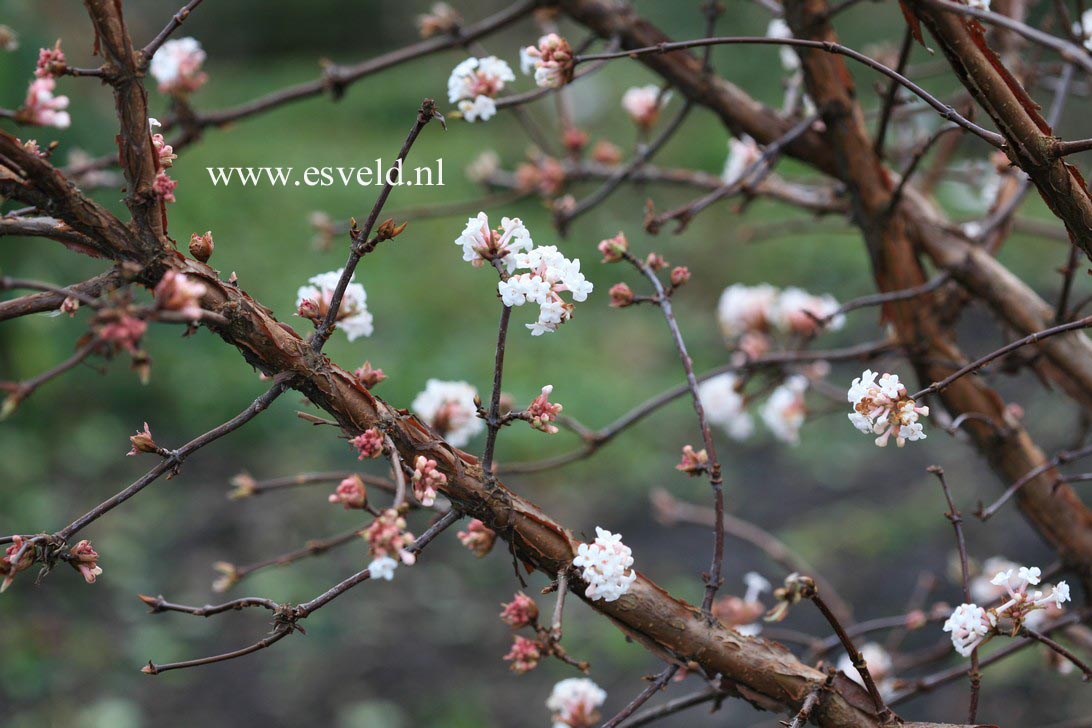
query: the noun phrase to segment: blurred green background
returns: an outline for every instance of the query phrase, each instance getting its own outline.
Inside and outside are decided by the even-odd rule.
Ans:
[[[518,587],[503,548],[478,562],[449,533],[391,583],[361,585],[307,620],[307,631],[247,659],[150,678],[139,673],[141,664],[192,658],[245,646],[268,630],[265,613],[234,613],[208,620],[173,614],[149,616],[136,594],[161,594],[185,604],[212,601],[213,561],[249,563],[354,527],[358,517],[325,503],[331,484],[229,502],[228,479],[243,469],[260,478],[358,465],[343,441],[294,417],[301,399],[291,394],[237,433],[200,451],[175,479],[156,484],[85,531],[101,555],[105,575],[92,587],[64,568],[35,586],[29,571],[0,600],[0,723],[12,726],[132,727],[197,725],[474,726],[546,725],[550,687],[574,671],[551,661],[522,678],[507,671],[508,629],[494,615]],[[532,199],[486,212],[521,216],[539,244],[557,241],[568,256],[578,257],[597,290],[559,333],[532,339],[522,328],[527,312],[516,310],[504,387],[523,403],[549,382],[566,413],[595,428],[682,379],[680,368],[655,308],[608,309],[606,290],[619,279],[641,285],[629,271],[599,265],[595,243],[623,229],[638,252],[653,248],[696,274],[676,299],[681,325],[699,371],[727,361],[714,316],[718,295],[731,282],[793,284],[846,299],[873,291],[860,236],[842,220],[811,220],[797,211],[759,200],[738,217],[731,201],[700,215],[683,235],[651,238],[640,227],[646,197],[663,210],[694,193],[650,187],[620,191],[558,240],[543,203]],[[901,613],[923,571],[940,578],[935,600],[959,600],[949,571],[953,543],[940,492],[925,466],[943,464],[965,511],[999,492],[998,483],[969,449],[927,422],[929,439],[901,450],[875,448],[844,422],[843,407],[812,394],[816,411],[796,448],[777,443],[762,429],[746,444],[719,439],[730,511],[764,526],[801,551],[853,601],[859,620]],[[208,134],[174,164],[178,202],[169,207],[171,235],[184,244],[191,232],[213,230],[217,247],[211,263],[301,332],[308,327],[292,317],[296,288],[312,275],[342,266],[347,245],[341,236],[326,253],[314,250],[307,216],[319,209],[338,221],[367,215],[374,189],[212,187],[206,166],[352,166],[394,156],[424,95],[446,102],[446,75],[466,54],[452,50],[357,82],[340,101],[310,99]],[[174,447],[234,415],[265,388],[236,352],[205,330],[185,340],[176,326],[153,327],[145,341],[154,361],[152,381],[142,388],[123,360],[81,369],[45,386],[0,426],[0,533],[53,531],[141,475],[150,460],[124,457],[130,435],[147,419],[159,443]],[[392,376],[376,393],[406,407],[429,377],[466,380],[487,391],[498,315],[491,272],[464,265],[454,244],[466,216],[411,221],[407,233],[365,260],[357,273],[375,318],[375,335],[351,344],[336,333],[326,351],[349,369],[368,359]],[[662,486],[680,498],[708,504],[708,487],[674,472],[680,446],[698,439],[689,402],[681,399],[623,435],[593,459],[542,475],[507,478],[507,483],[579,533],[600,525],[624,534],[641,570],[679,596],[698,601],[711,537],[701,528],[659,526],[648,505],[649,489]],[[201,40],[210,82],[192,97],[198,109],[218,109],[318,75],[322,58],[351,63],[414,41],[413,19],[429,2],[205,2],[179,32]],[[1040,652],[1031,649],[985,673],[981,721],[1036,727],[1092,711],[1092,699],[1077,677],[1048,672]],[[412,151],[411,164],[444,158],[446,186],[395,190],[386,210],[475,198],[482,191],[462,178],[462,169],[484,149],[495,149],[508,169],[522,161],[529,143],[509,113],[483,124],[430,125]],[[0,106],[20,104],[39,48],[62,38],[70,64],[92,66],[90,25],[78,4],[56,0],[5,0],[0,20],[20,33],[21,49],[0,56]],[[658,662],[576,600],[566,613],[565,642],[608,693],[607,715],[626,705]],[[65,358],[87,323],[83,312],[75,320],[37,315],[0,326],[0,378],[25,379]],[[570,89],[577,122],[593,136],[632,149],[635,132],[617,108],[625,87],[656,80],[637,63],[620,61]],[[288,603],[308,600],[368,561],[362,541],[317,559],[257,573],[226,596],[259,595]],[[116,126],[110,92],[95,80],[65,78],[57,90],[72,98],[70,130],[18,130],[18,135],[59,140],[59,160],[78,147],[95,156],[112,152]],[[97,274],[103,266],[44,240],[8,238],[0,246],[4,273],[66,284]],[[1077,418],[1066,400],[1024,376],[997,380],[998,389],[1025,408],[1032,431],[1047,451],[1068,445]],[[973,558],[1000,554],[1045,568],[1054,558],[1010,506],[985,526],[972,520],[966,527]],[[780,105],[783,84],[775,48],[717,48],[716,69],[766,103]],[[728,136],[711,115],[698,109],[656,161],[720,173]],[[1066,251],[1056,242],[1016,235],[1000,256],[1053,301]],[[838,19],[843,42],[864,50],[897,45],[903,29],[895,3],[863,3]],[[508,462],[568,451],[576,438],[510,427],[501,438],[498,458]],[[676,38],[701,35],[700,3],[636,2],[636,6]],[[920,720],[955,719],[965,711],[966,685],[959,683],[900,707],[900,714]],[[779,718],[730,699],[714,717],[701,707],[663,725],[775,725]],[[777,582],[784,573],[749,546],[728,541],[725,590],[741,592],[741,574],[754,568]],[[159,31],[177,4],[148,0],[126,4],[129,29],[141,45]],[[755,3],[727,0],[721,33],[763,34],[769,16]],[[968,352],[988,352],[1001,340],[987,312],[971,308],[961,327]],[[540,31],[526,20],[483,43],[511,64]],[[881,336],[875,309],[851,313],[846,329],[819,342],[834,347]],[[952,182],[939,200],[957,220],[974,218],[977,189]],[[1087,105],[1073,101],[1062,136],[1086,136]],[[786,625],[826,635],[817,615],[799,607]],[[959,164],[979,163],[990,150],[965,139]],[[542,126],[557,129],[550,100],[529,107]],[[876,78],[855,68],[862,97],[873,106]],[[933,624],[905,643],[915,649],[943,638]],[[478,2],[458,8],[474,21],[504,4]],[[860,369],[836,365],[830,381],[843,388]],[[952,92],[954,81],[940,74],[925,81],[937,93]],[[93,196],[123,213],[117,188]],[[782,161],[779,174],[806,179],[807,169]],[[152,114],[166,114],[167,98],[150,90]],[[1037,198],[1023,214],[1049,219]],[[912,62],[938,67],[919,47]],[[585,33],[563,25],[575,45]],[[529,594],[547,583],[535,573]],[[673,696],[699,685],[671,686]],[[1083,275],[1074,298],[1088,293]]]

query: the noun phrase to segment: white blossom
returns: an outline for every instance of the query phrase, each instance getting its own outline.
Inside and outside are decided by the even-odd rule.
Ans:
[[[622,100],[622,107],[635,123],[646,128],[652,126],[658,118],[660,112],[670,100],[671,93],[667,91],[661,92],[660,88],[653,84],[645,86],[629,88],[624,94]]]
[[[376,558],[369,564],[368,568],[372,579],[381,579],[389,581],[393,579],[395,571],[398,565],[396,560],[388,556],[381,556]]]
[[[722,182],[726,185],[730,185],[740,180],[744,172],[760,158],[762,152],[752,137],[746,134],[742,134],[737,138],[732,136],[728,141],[728,154],[721,177]]]
[[[488,260],[502,259],[510,275],[517,266],[516,253],[529,251],[533,246],[533,242],[527,229],[519,218],[502,217],[500,227],[495,230],[490,229],[488,216],[483,212],[479,212],[475,218],[469,218],[463,232],[454,242],[463,247],[463,259],[478,267]]]
[[[782,384],[775,389],[763,406],[760,413],[765,424],[778,439],[791,444],[797,444],[799,440],[799,431],[804,422],[806,414],[805,395],[808,385],[807,379],[799,374],[790,377]]]
[[[901,447],[908,441],[922,440],[926,438],[922,425],[918,421],[918,416],[928,416],[929,407],[920,407],[909,397],[905,386],[901,384],[897,375],[886,373],[881,375],[866,369],[862,376],[855,379],[848,390],[847,399],[853,406],[853,411],[848,416],[852,424],[862,433],[880,435],[875,439],[876,446],[885,447],[890,437],[895,437],[897,445]]]
[[[629,590],[630,586],[636,579],[636,572],[631,568],[634,562],[631,550],[621,542],[621,534],[615,534],[596,526],[597,537],[591,544],[581,543],[578,548],[578,554],[571,564],[582,569],[582,578],[588,585],[585,595],[592,600],[615,601]]]
[[[436,379],[428,379],[425,390],[418,394],[411,404],[412,411],[439,433],[454,447],[463,447],[476,435],[484,429],[484,423],[477,415],[475,398],[478,394],[476,388],[464,381],[444,381]]]
[[[782,290],[771,313],[772,323],[781,330],[805,334],[814,333],[818,326],[816,319],[831,318],[824,326],[831,330],[840,330],[846,321],[843,314],[834,315],[840,307],[837,300],[829,294],[815,295],[796,287],[789,287]]]
[[[752,571],[746,573],[743,578],[746,586],[746,591],[743,599],[744,603],[757,603],[761,594],[770,591],[772,587],[771,583],[760,574],[756,572]]]
[[[776,18],[770,21],[767,29],[766,36],[770,38],[781,39],[792,39],[793,35],[787,23],[782,18]],[[781,45],[779,50],[780,60],[783,69],[790,72],[797,71],[800,67],[800,62],[799,58],[792,47],[785,45]]]
[[[739,380],[733,373],[724,373],[698,383],[698,395],[707,419],[712,424],[722,428],[728,436],[736,440],[744,440],[753,433],[753,422],[751,416],[746,412],[744,398],[736,388]]]
[[[996,619],[982,608],[972,603],[964,603],[957,607],[943,625],[943,630],[949,632],[954,647],[961,656],[969,656],[973,650],[981,644],[994,627]]]
[[[766,331],[772,319],[779,295],[776,288],[767,284],[752,286],[734,284],[724,290],[718,302],[717,313],[718,322],[725,337],[730,338],[739,336],[750,331]]]
[[[1087,50],[1092,51],[1092,7],[1082,13],[1080,21],[1073,24],[1073,30],[1074,34],[1084,38],[1083,45]]]
[[[151,61],[148,72],[157,80],[159,90],[165,93],[194,91],[204,83],[208,76],[199,70],[206,58],[206,54],[197,40],[191,37],[167,40],[156,52]]]
[[[991,574],[995,575],[999,572],[1007,571],[1012,572],[1018,568],[1018,564],[998,556],[994,556],[985,560],[980,574],[971,580],[969,586],[972,598],[978,603],[990,604],[1007,595],[1009,587],[1016,587],[1016,583],[1009,585],[999,585],[993,583],[993,577],[987,576]]]
[[[508,256],[509,271],[520,270],[525,271],[498,282],[498,291],[505,306],[521,306],[528,303],[539,305],[539,316],[535,323],[526,325],[534,336],[554,331],[572,316],[573,304],[565,301],[560,294],[567,291],[574,302],[584,302],[593,289],[593,284],[587,280],[580,270],[580,259],[567,259],[555,246],[538,246]],[[529,235],[525,240],[529,247],[531,241]]]
[[[556,683],[545,705],[552,712],[553,728],[588,728],[598,722],[598,710],[606,700],[606,693],[594,682],[587,678],[568,678]]]
[[[483,183],[489,180],[500,168],[501,161],[497,152],[491,149],[487,149],[479,154],[475,159],[470,162],[465,169],[465,173],[468,180],[477,183]]]
[[[972,8],[978,10],[989,11],[991,4],[991,0],[967,0],[967,5]]]
[[[467,121],[486,121],[496,113],[495,97],[504,87],[506,82],[515,80],[514,74],[506,62],[494,56],[479,58],[471,57],[458,64],[453,70],[448,81],[448,95],[450,103],[455,103]]]
[[[370,336],[373,332],[373,317],[366,305],[367,296],[364,287],[350,279],[343,296],[336,321],[338,328],[344,331],[350,342],[362,336]],[[337,285],[343,273],[343,268],[339,270],[317,275],[309,279],[309,284],[298,288],[296,305],[298,315],[318,321],[323,320],[327,314]]]

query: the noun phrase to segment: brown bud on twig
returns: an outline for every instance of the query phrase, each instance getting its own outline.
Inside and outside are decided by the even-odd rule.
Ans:
[[[401,234],[405,229],[409,222],[404,222],[399,225],[395,225],[393,218],[389,218],[381,223],[377,231],[377,241],[382,241],[394,238]]]
[[[197,260],[204,263],[209,260],[214,249],[213,237],[211,231],[207,231],[204,235],[192,234],[189,245],[189,250],[192,256]]]

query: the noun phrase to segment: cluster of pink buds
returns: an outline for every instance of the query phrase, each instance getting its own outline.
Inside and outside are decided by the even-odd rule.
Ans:
[[[152,132],[151,137],[153,145],[156,151],[160,166],[166,168],[173,166],[173,163],[177,156],[173,151],[173,147],[166,142],[162,134],[157,132]],[[149,118],[149,124],[151,130],[163,126],[156,118]]]
[[[668,103],[671,97],[671,91],[663,91],[654,84],[641,87],[632,87],[625,92],[622,99],[622,107],[639,128],[646,130],[655,124],[663,107]]]
[[[214,249],[214,241],[211,231],[208,231],[204,234],[192,233],[189,245],[189,253],[197,260],[204,263],[210,259]]]
[[[200,301],[207,291],[206,286],[184,274],[170,269],[164,274],[159,283],[155,286],[154,293],[155,302],[158,309],[178,312],[188,319],[195,321],[201,319],[203,312]]]
[[[521,163],[515,170],[515,182],[518,190],[529,193],[535,191],[546,197],[554,197],[560,194],[564,190],[567,179],[566,170],[562,163],[553,157],[539,154],[533,157],[531,161]]]
[[[746,590],[743,596],[727,595],[716,600],[712,607],[712,613],[718,620],[745,636],[755,636],[761,632],[761,618],[767,608],[760,598],[763,593],[770,591],[771,583],[756,572],[749,572],[743,576]]]
[[[37,78],[30,83],[23,106],[16,113],[16,119],[23,123],[44,126],[50,126],[62,129],[69,127],[71,123],[71,117],[66,110],[69,105],[69,98],[65,96],[55,96],[56,80],[50,76]]]
[[[97,315],[95,320],[97,335],[104,341],[109,343],[116,349],[123,349],[136,357],[140,355],[139,346],[141,340],[147,329],[146,322],[123,311],[108,308]]]
[[[437,461],[419,455],[416,459],[412,479],[414,496],[423,506],[430,507],[434,504],[438,489],[447,484],[447,476],[437,468]]]
[[[517,635],[513,639],[513,643],[509,652],[505,655],[504,660],[512,662],[510,669],[517,674],[523,674],[532,670],[537,666],[541,656],[540,644],[536,641]]]
[[[342,504],[346,510],[355,509],[364,509],[367,504],[367,490],[361,477],[355,473],[341,481],[333,493],[329,495],[328,500],[331,504]]]
[[[130,456],[134,456],[141,453],[158,454],[161,449],[155,442],[147,422],[144,422],[144,430],[138,432],[129,438],[131,443],[132,449],[125,455]]]
[[[488,554],[492,549],[496,539],[496,533],[488,527],[479,519],[472,519],[468,524],[466,530],[457,532],[457,536],[462,545],[472,552],[477,558],[481,558]]]
[[[502,261],[508,273],[512,273],[516,267],[515,253],[530,251],[533,246],[533,242],[527,229],[519,218],[502,217],[500,227],[491,230],[488,217],[485,212],[479,212],[477,216],[469,219],[463,232],[454,242],[463,247],[463,259],[478,268],[487,261]]]
[[[174,203],[176,199],[174,192],[178,186],[178,182],[170,178],[164,169],[160,169],[153,180],[152,187],[153,193],[167,203]]]
[[[598,250],[603,256],[602,263],[614,263],[622,260],[629,248],[628,241],[624,233],[620,231],[614,236],[603,240],[597,245]]]
[[[574,65],[572,48],[566,40],[555,33],[550,33],[540,38],[537,46],[531,46],[521,49],[521,69],[524,74],[534,73],[536,85],[543,88],[558,88],[572,80]]]
[[[63,74],[67,68],[66,58],[61,46],[61,41],[57,40],[53,48],[40,48],[39,55],[34,75],[37,78],[53,78]]]
[[[626,307],[632,304],[635,299],[635,295],[631,288],[624,282],[620,282],[613,285],[608,291],[609,301],[609,306],[619,308]]]
[[[723,291],[718,304],[717,317],[725,339],[734,340],[747,336],[751,338],[747,352],[752,357],[760,355],[768,349],[767,336],[773,332],[811,336],[820,330],[820,320],[829,330],[839,330],[844,324],[844,316],[840,314],[838,301],[829,295],[816,296],[793,286],[782,290],[767,284],[752,286],[734,284]]]
[[[501,605],[503,609],[499,616],[501,620],[514,629],[531,626],[536,623],[539,613],[537,606],[534,600],[522,592],[517,592],[512,601]]]
[[[949,633],[956,651],[963,656],[969,656],[972,651],[1002,631],[1003,620],[1008,620],[1008,632],[1013,636],[1040,610],[1057,611],[1062,609],[1062,605],[1070,600],[1070,590],[1066,581],[1060,581],[1046,593],[1041,590],[1030,591],[1029,587],[1039,585],[1041,580],[1041,570],[1037,567],[1015,567],[1000,571],[990,580],[990,584],[1003,589],[1008,598],[1000,605],[990,608],[984,608],[972,603],[961,604],[953,611],[942,629]]]
[[[707,451],[703,449],[699,451],[695,451],[691,445],[687,444],[683,448],[680,462],[676,465],[676,469],[692,476],[696,476],[702,473],[707,469],[709,461]]]
[[[927,439],[922,426],[918,421],[918,416],[927,416],[930,409],[926,406],[917,406],[914,400],[909,398],[907,390],[896,375],[887,373],[881,374],[866,369],[862,375],[854,380],[848,391],[847,398],[855,410],[848,415],[852,424],[862,433],[879,435],[875,441],[877,446],[884,447],[892,435],[900,448],[905,442]]]
[[[431,7],[428,13],[416,16],[416,26],[421,37],[428,38],[439,35],[445,35],[454,33],[461,27],[463,20],[459,13],[448,4],[444,2],[436,2]]]
[[[563,408],[561,404],[549,403],[548,398],[553,389],[553,385],[547,385],[541,388],[541,393],[531,402],[526,411],[531,428],[550,434],[558,433],[558,428],[550,423],[556,420]]]
[[[606,693],[594,682],[587,678],[569,678],[556,683],[546,703],[546,707],[551,711],[554,728],[591,728],[599,724],[600,716],[599,709],[606,700]]]
[[[197,39],[186,37],[167,41],[157,50],[151,61],[149,70],[158,83],[159,92],[179,96],[184,96],[198,89],[207,81],[208,76],[200,69],[207,56]]]
[[[385,439],[382,433],[376,428],[370,428],[360,435],[349,440],[349,444],[358,450],[358,460],[370,459],[379,457],[383,452]]]
[[[67,314],[70,318],[74,318],[80,307],[80,300],[72,296],[68,296],[63,300],[59,310],[62,313]]]
[[[4,577],[0,585],[0,594],[10,586],[18,572],[27,569],[34,563],[35,549],[33,545],[28,544],[26,539],[19,535],[14,535],[11,543],[6,549],[3,556],[0,560],[0,576]]]
[[[97,577],[104,572],[98,564],[99,555],[92,546],[90,541],[85,539],[80,541],[69,550],[69,563],[79,571],[89,585],[95,582]]]
[[[387,376],[381,368],[373,368],[369,361],[365,361],[362,366],[355,370],[354,375],[360,384],[369,390],[378,384],[387,379]]]
[[[375,519],[365,532],[364,537],[367,541],[374,559],[369,566],[372,578],[392,579],[394,571],[399,561],[405,565],[415,564],[416,556],[407,548],[414,543],[414,536],[406,530],[406,522],[396,509],[387,509]]]
[[[616,145],[606,140],[601,140],[596,143],[591,152],[592,159],[601,164],[612,166],[620,164],[623,158],[622,150]]]

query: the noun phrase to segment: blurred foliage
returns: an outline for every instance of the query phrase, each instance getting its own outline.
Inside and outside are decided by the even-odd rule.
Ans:
[[[27,573],[0,600],[0,720],[10,726],[138,727],[179,725],[498,726],[546,724],[544,701],[554,681],[572,673],[557,663],[516,678],[501,660],[511,638],[494,613],[518,586],[502,548],[479,564],[448,534],[393,582],[360,586],[306,621],[308,633],[241,661],[147,678],[137,671],[147,660],[170,661],[235,649],[258,639],[268,628],[264,614],[228,614],[208,621],[172,614],[149,617],[134,595],[163,593],[176,602],[211,602],[212,561],[249,563],[354,526],[354,515],[326,505],[324,485],[235,502],[225,500],[228,478],[243,469],[261,477],[357,465],[341,439],[294,417],[302,402],[291,394],[237,433],[202,450],[175,479],[161,481],[85,531],[101,554],[105,575],[91,588],[65,569],[36,585]],[[699,371],[726,361],[713,313],[720,290],[732,282],[794,284],[847,299],[874,290],[859,235],[842,220],[810,221],[801,213],[759,200],[737,217],[735,202],[722,203],[697,218],[684,235],[650,238],[639,227],[645,198],[652,197],[660,210],[689,198],[687,191],[629,187],[577,223],[567,239],[558,241],[542,203],[533,200],[487,212],[522,216],[538,243],[553,243],[581,260],[597,291],[558,334],[533,339],[523,331],[527,311],[515,311],[504,388],[523,403],[549,382],[568,414],[595,428],[682,378],[678,363],[656,309],[609,310],[605,291],[620,278],[641,285],[631,272],[599,265],[594,244],[622,228],[638,252],[652,248],[696,272],[676,306]],[[730,511],[763,525],[800,550],[853,601],[860,619],[900,613],[922,571],[942,578],[936,599],[959,599],[946,569],[953,547],[940,493],[924,466],[943,463],[964,509],[999,492],[995,479],[967,448],[933,427],[927,441],[902,451],[876,449],[844,423],[840,405],[819,401],[798,448],[787,448],[761,432],[747,445],[721,440]],[[211,263],[301,331],[309,327],[292,316],[296,288],[310,276],[343,265],[345,240],[323,253],[312,248],[308,214],[321,209],[338,221],[367,214],[375,191],[366,188],[212,187],[206,166],[353,166],[393,157],[423,95],[445,100],[446,75],[462,54],[452,51],[391,70],[353,85],[342,100],[311,99],[218,131],[182,153],[171,174],[179,181],[178,202],[170,207],[170,233],[183,244],[193,231],[213,230],[217,248]],[[264,389],[255,372],[206,329],[185,340],[176,326],[149,331],[154,377],[142,388],[123,361],[80,369],[44,387],[0,428],[0,533],[53,530],[138,477],[151,461],[124,458],[128,436],[147,420],[160,443],[178,445],[235,414]],[[466,379],[484,391],[490,379],[497,313],[492,274],[462,264],[455,239],[463,219],[411,220],[407,233],[365,260],[357,273],[376,319],[375,336],[350,344],[337,333],[327,349],[333,360],[350,369],[369,359],[392,375],[376,392],[405,407],[428,378]],[[624,533],[643,571],[681,596],[698,600],[711,537],[701,529],[657,525],[646,498],[659,485],[682,498],[708,503],[705,484],[674,473],[680,445],[697,439],[689,403],[681,399],[626,433],[596,457],[551,473],[507,481],[579,533],[601,524]],[[199,109],[221,108],[318,74],[320,58],[354,62],[414,40],[412,18],[429,3],[237,1],[200,6],[181,30],[203,41],[211,82],[192,99]],[[386,211],[480,196],[460,171],[485,148],[493,148],[511,168],[529,146],[510,114],[485,124],[430,126],[412,152],[411,164],[443,158],[446,186],[396,190]],[[1038,726],[1092,709],[1076,678],[1053,677],[1032,650],[986,673],[981,720]],[[92,65],[90,26],[75,4],[53,0],[7,0],[0,18],[22,36],[19,51],[0,56],[1,105],[18,105],[39,48],[61,37],[72,64]],[[624,706],[657,661],[577,602],[567,611],[566,642],[610,695],[606,711]],[[38,315],[0,326],[0,377],[29,377],[64,358],[86,323]],[[616,110],[623,88],[655,79],[636,63],[619,62],[570,89],[578,123],[593,135],[632,149],[635,132]],[[319,559],[257,573],[234,590],[289,602],[308,599],[366,563],[366,546],[356,543]],[[110,94],[94,80],[62,79],[59,91],[72,96],[73,128],[57,133],[60,160],[77,147],[95,155],[111,152],[115,122]],[[6,239],[0,252],[3,272],[61,283],[83,280],[103,267],[44,240]],[[966,524],[973,557],[998,553],[1046,567],[1053,558],[1010,506],[989,524]],[[1063,398],[1022,377],[996,382],[1003,393],[1024,405],[1034,433],[1047,450],[1065,445],[1074,425]],[[775,49],[723,47],[714,52],[716,68],[764,102],[779,105],[782,89]],[[728,137],[715,118],[699,110],[657,160],[719,174]],[[1055,242],[1014,236],[1000,257],[1053,300],[1066,250]],[[844,43],[891,52],[903,32],[894,5],[863,3],[838,19]],[[501,461],[530,459],[576,447],[575,437],[506,429],[498,449]],[[679,39],[701,33],[699,5],[644,1],[637,6]],[[714,719],[700,708],[663,725],[772,725],[776,718],[730,700]],[[954,685],[899,709],[920,720],[939,720],[962,714],[966,687]],[[177,7],[163,0],[127,3],[128,24],[136,39],[150,38]],[[779,580],[780,570],[752,549],[730,540],[726,557],[727,590],[752,568]],[[756,3],[728,0],[722,33],[762,34],[767,18]],[[847,344],[881,336],[876,310],[864,309],[820,345]],[[971,309],[964,326],[967,350],[987,352],[1000,340],[986,313]],[[539,35],[528,21],[483,42],[515,66],[518,48]],[[940,200],[958,220],[974,217],[977,191],[953,182]],[[788,624],[825,633],[817,617],[801,607]],[[982,160],[989,150],[965,139],[960,162]],[[467,18],[480,18],[502,3],[462,3]],[[909,646],[930,645],[941,636],[936,626],[909,637]],[[548,99],[531,108],[543,126],[555,121]],[[867,103],[877,78],[853,68]],[[102,190],[95,198],[122,213],[118,190]],[[778,173],[799,178],[809,170],[785,160]],[[938,94],[955,88],[942,73],[928,80]],[[831,381],[849,382],[854,366],[837,366]],[[152,112],[165,113],[167,100],[151,90]],[[787,219],[802,221],[795,232],[776,232]],[[1088,109],[1074,102],[1068,114],[1077,120]],[[1026,214],[1048,217],[1037,199]],[[533,574],[530,594],[546,584]],[[913,62],[931,63],[919,48]]]

